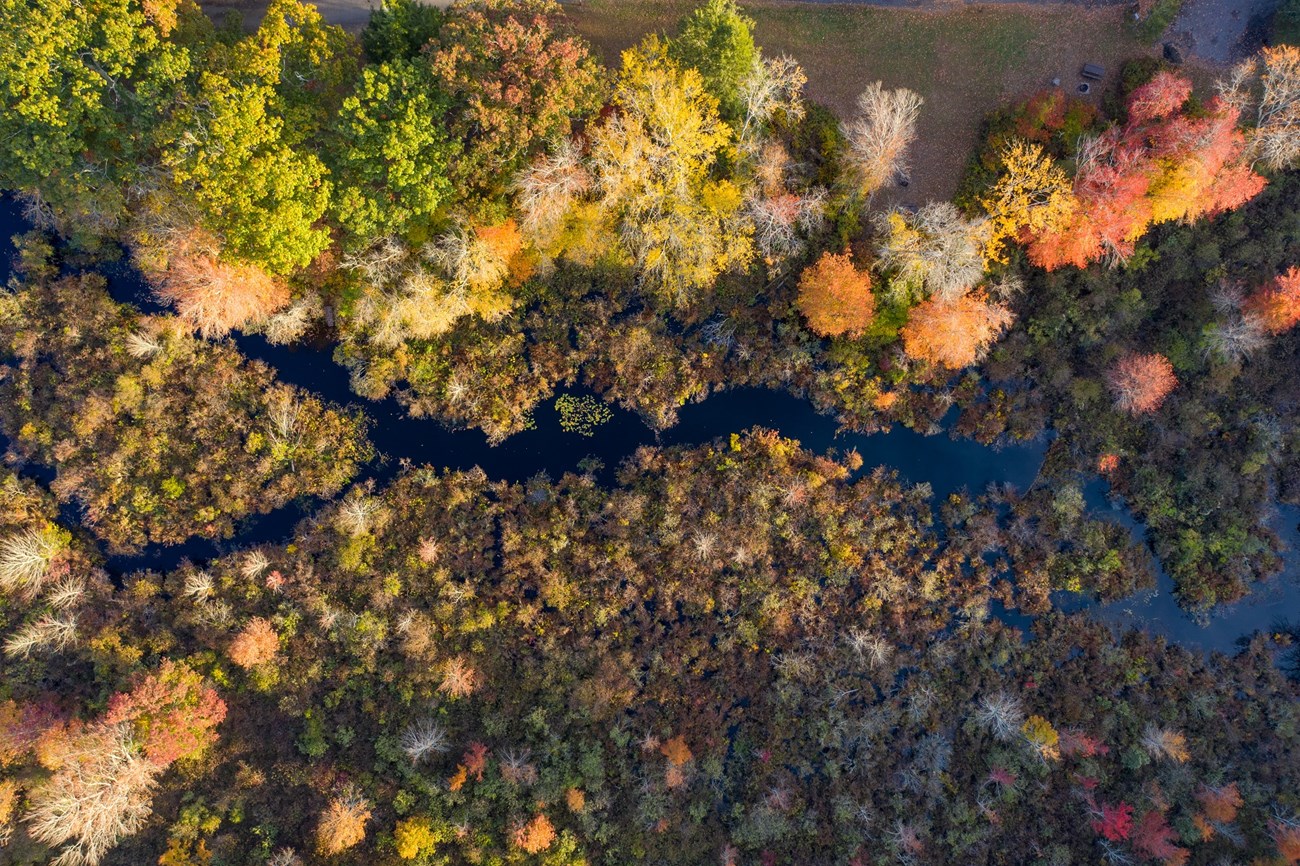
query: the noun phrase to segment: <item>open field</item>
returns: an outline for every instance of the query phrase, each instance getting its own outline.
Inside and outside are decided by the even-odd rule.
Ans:
[[[949,198],[974,147],[983,116],[997,105],[1050,85],[1054,77],[1073,90],[1081,64],[1095,61],[1107,69],[1109,88],[1125,60],[1154,52],[1135,38],[1124,21],[1125,7],[1088,8],[1070,4],[1008,4],[961,6],[937,11],[840,4],[760,2],[743,4],[756,22],[756,39],[767,54],[788,53],[796,57],[808,73],[808,94],[844,117],[852,112],[857,94],[871,81],[911,88],[925,97],[913,159],[913,182],[904,200],[911,202]],[[591,0],[566,7],[579,30],[599,49],[608,65],[617,65],[619,52],[653,30],[672,31],[678,18],[696,4],[679,0],[643,0],[634,4],[613,0]]]
[[[1050,85],[1054,77],[1073,90],[1081,64],[1094,61],[1107,68],[1109,88],[1124,61],[1157,50],[1138,41],[1124,21],[1127,5],[1091,7],[1069,3],[936,4],[924,9],[841,4],[757,0],[743,5],[756,22],[757,40],[768,54],[788,53],[796,57],[808,73],[808,93],[843,117],[851,114],[857,94],[871,81],[912,88],[925,98],[913,160],[913,183],[901,200],[911,203],[951,197],[975,143],[982,119],[994,106]],[[651,31],[672,31],[681,16],[698,4],[692,0],[587,0],[564,5],[579,31],[591,41],[608,66],[617,67],[620,52]],[[355,32],[365,25],[371,0],[320,0],[318,6],[326,19]],[[242,12],[249,27],[256,24],[266,4],[260,0],[205,0],[204,9],[218,18],[231,8]],[[1105,89],[1094,87],[1094,100]]]

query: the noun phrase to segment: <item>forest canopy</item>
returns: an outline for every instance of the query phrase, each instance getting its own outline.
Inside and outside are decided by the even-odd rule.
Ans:
[[[799,59],[764,49],[760,10],[708,0],[604,63],[553,0],[386,0],[353,35],[301,0],[271,0],[256,27],[214,22],[190,0],[0,0],[0,188],[24,220],[0,308],[0,862],[70,866],[761,864],[1300,864],[1300,625],[1262,621],[1225,656],[1108,624],[1101,606],[1172,587],[1179,605],[1204,614],[1261,589],[1285,567],[1278,506],[1300,504],[1300,49],[1281,41],[1220,70],[1212,89],[1155,55],[1136,57],[1085,100],[1058,86],[992,108],[954,201],[914,200],[931,92],[862,79],[841,117],[809,97]],[[646,444],[607,467],[583,448],[613,433],[616,404],[660,435],[688,404],[742,386],[787,391],[859,434],[902,426],[1046,453],[1030,485],[935,493],[848,447],[818,453],[761,426],[678,447]],[[573,470],[506,474],[493,459],[423,465],[372,446],[407,436],[405,413],[499,444],[546,421]],[[298,383],[315,361],[343,376],[357,400],[342,407]],[[1092,509],[1097,489],[1131,514],[1137,531]]]

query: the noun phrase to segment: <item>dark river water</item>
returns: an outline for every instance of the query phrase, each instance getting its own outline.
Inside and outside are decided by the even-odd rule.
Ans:
[[[337,404],[359,406],[370,420],[369,436],[381,456],[362,473],[381,483],[393,477],[404,462],[450,469],[482,468],[491,478],[520,482],[543,472],[555,479],[589,457],[601,461],[600,480],[611,484],[616,467],[640,446],[698,444],[757,426],[773,429],[816,452],[857,450],[864,459],[863,472],[885,465],[907,482],[929,485],[937,503],[961,488],[979,494],[991,483],[1009,483],[1022,490],[1035,482],[1047,442],[994,448],[943,434],[928,437],[897,426],[887,433],[868,435],[838,433],[834,419],[816,413],[808,402],[783,393],[756,389],[732,389],[681,409],[679,425],[657,436],[632,413],[613,407],[613,418],[589,438],[561,430],[552,400],[542,401],[534,414],[535,427],[492,447],[480,431],[450,431],[434,420],[409,418],[395,400],[365,401],[350,392],[346,370],[333,363],[329,349],[274,346],[255,334],[234,337],[240,351],[273,367],[280,378]],[[1061,593],[1057,601],[1065,609],[1088,608],[1092,614],[1114,625],[1146,628],[1192,648],[1230,652],[1239,638],[1287,617],[1300,617],[1300,557],[1292,552],[1300,543],[1300,509],[1279,509],[1275,528],[1288,544],[1287,569],[1282,576],[1260,584],[1249,599],[1195,621],[1179,609],[1171,593],[1172,582],[1161,570],[1158,589],[1106,606],[1093,605],[1079,597]],[[149,547],[139,556],[109,558],[109,571],[119,574],[142,568],[169,570],[185,559],[202,561],[244,545],[286,541],[296,522],[320,504],[305,501],[244,522],[235,538],[223,542],[193,541],[182,545]],[[114,297],[150,312],[161,312],[138,273],[121,263],[102,267]],[[1108,502],[1104,482],[1096,481],[1085,493],[1093,513],[1127,525],[1139,539],[1144,530],[1129,512]],[[9,237],[28,228],[11,199],[0,200],[0,239]],[[1031,618],[1000,610],[995,613],[1014,626],[1026,627]],[[11,270],[7,254],[0,263],[0,274],[7,282]],[[31,466],[27,473],[48,481],[52,473]],[[77,513],[69,507],[64,513],[75,521]]]

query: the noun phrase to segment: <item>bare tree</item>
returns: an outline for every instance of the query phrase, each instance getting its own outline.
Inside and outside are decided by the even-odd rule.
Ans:
[[[56,531],[29,529],[0,540],[0,590],[7,592],[18,592],[29,598],[39,592],[48,574],[50,563],[64,548],[64,542]]]
[[[950,202],[928,203],[914,214],[896,210],[880,219],[882,235],[878,250],[882,266],[896,270],[902,283],[923,286],[936,301],[950,303],[964,296],[983,276],[985,268],[983,253],[989,233],[989,225],[986,219],[967,220]]]
[[[804,116],[805,110],[801,93],[808,77],[793,57],[782,55],[768,60],[757,59],[741,85],[740,96],[744,110],[744,118],[739,137],[740,147],[748,152],[755,151],[762,131],[778,113],[782,113],[790,120],[799,120]]]
[[[857,191],[866,199],[895,177],[907,175],[906,150],[916,137],[916,123],[923,100],[917,93],[903,88],[887,91],[881,82],[874,82],[858,97],[858,116],[842,127],[848,143],[848,158]]]
[[[1253,122],[1253,128],[1248,131],[1250,155],[1271,170],[1279,170],[1295,165],[1300,158],[1300,48],[1288,44],[1263,49],[1257,57],[1253,57],[1234,68],[1227,78],[1218,83],[1221,98]]]
[[[571,139],[566,139],[550,154],[539,158],[520,174],[514,184],[517,204],[522,216],[520,227],[534,248],[544,249],[552,245],[575,201],[589,190],[592,182],[590,174],[583,165],[578,147]]]
[[[84,735],[65,757],[58,771],[46,782],[31,793],[26,817],[31,837],[53,846],[69,843],[52,862],[50,866],[95,866],[120,838],[137,832],[149,817],[152,791],[160,768],[145,758],[131,738],[130,725],[125,723]]]

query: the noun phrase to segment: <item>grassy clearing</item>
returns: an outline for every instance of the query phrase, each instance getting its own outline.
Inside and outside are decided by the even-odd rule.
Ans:
[[[756,21],[757,40],[769,54],[784,52],[797,57],[808,73],[810,95],[844,116],[852,111],[857,94],[871,81],[881,80],[890,86],[906,86],[926,97],[914,159],[913,182],[905,198],[915,203],[952,196],[985,114],[999,104],[1046,86],[1058,76],[1069,89],[1078,84],[1077,72],[1085,61],[1103,64],[1114,81],[1124,60],[1153,52],[1126,24],[1124,7],[1089,9],[1070,4],[961,6],[949,10],[931,11],[851,5],[779,2],[745,3],[747,11]],[[566,6],[578,29],[599,49],[608,65],[617,66],[619,53],[650,31],[672,31],[679,17],[696,4],[679,0],[642,0],[633,4],[616,0],[586,0],[584,4]]]

